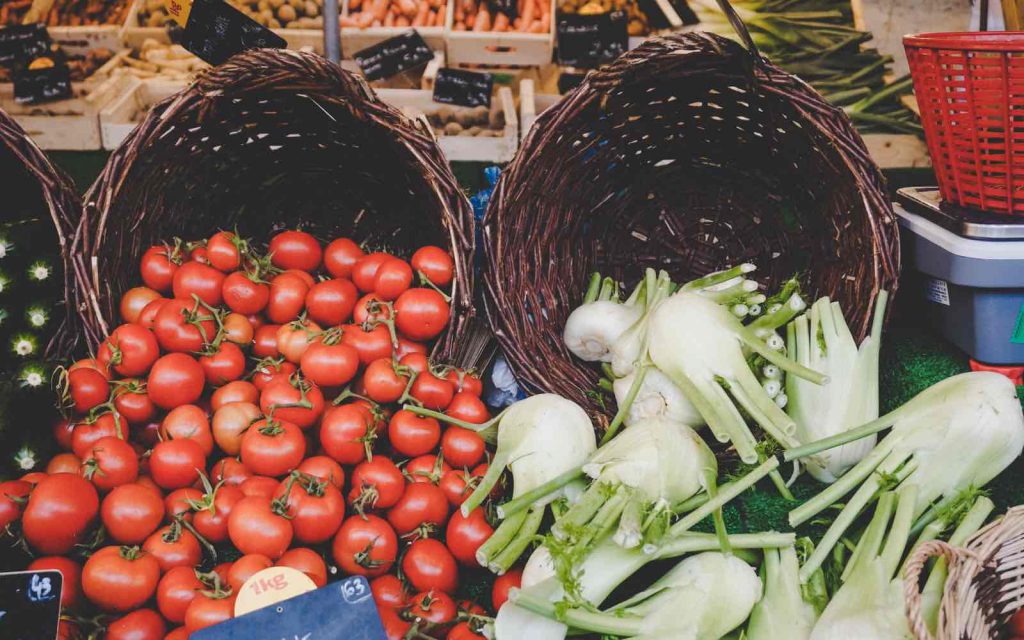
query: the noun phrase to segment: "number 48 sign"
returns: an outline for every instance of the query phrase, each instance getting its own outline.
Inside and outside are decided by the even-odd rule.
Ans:
[[[0,573],[0,638],[7,640],[53,640],[57,636],[60,613],[60,601],[63,584],[62,574],[55,570]]]

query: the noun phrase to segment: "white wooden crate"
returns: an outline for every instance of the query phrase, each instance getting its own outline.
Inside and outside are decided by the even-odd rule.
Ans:
[[[519,118],[521,139],[525,138],[537,116],[560,100],[562,96],[555,94],[536,93],[534,79],[525,79],[520,82],[520,113]]]
[[[419,27],[402,26],[404,27],[371,27],[363,29],[352,27],[341,27],[342,51],[344,58],[352,58],[354,54],[364,49],[401,34],[413,28],[419,33],[429,47],[435,51],[445,51],[445,26]],[[342,15],[349,16],[349,0],[345,0],[342,9]],[[445,11],[447,16],[448,5],[452,4],[449,0]]]
[[[99,125],[103,149],[112,150],[116,149],[140,122],[148,111],[158,102],[186,88],[188,84],[158,80],[143,80],[123,76],[112,81],[122,81],[126,88],[99,112]]]
[[[18,123],[42,150],[92,151],[101,149],[98,115],[100,107],[112,97],[103,85],[97,90],[93,84],[87,83],[72,83],[72,98],[35,105],[26,105],[15,103],[13,83],[0,83],[0,107]]]
[[[83,55],[94,49],[103,48],[115,52],[122,48],[119,34],[121,29],[120,25],[103,25],[101,26],[51,26],[47,28],[53,42],[60,45],[65,51],[72,55]]]
[[[538,34],[514,32],[488,32],[458,31],[454,30],[454,2],[449,2],[446,23],[447,56],[450,64],[481,64],[501,66],[533,66],[551,63],[554,46],[555,12],[555,1],[551,0],[551,30],[545,34]]]

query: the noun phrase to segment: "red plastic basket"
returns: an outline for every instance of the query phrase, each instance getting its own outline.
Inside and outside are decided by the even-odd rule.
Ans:
[[[1024,214],[1024,32],[975,32],[971,33],[935,33],[904,36],[904,43],[931,158],[943,199],[961,206],[1004,214]]]

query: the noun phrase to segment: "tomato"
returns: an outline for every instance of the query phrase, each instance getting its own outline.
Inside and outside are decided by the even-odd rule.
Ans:
[[[391,358],[380,358],[370,363],[365,370],[362,378],[367,396],[376,402],[383,403],[394,403],[402,396],[408,381],[408,372],[407,368],[396,365]]]
[[[36,471],[27,473],[19,478],[18,480],[28,483],[33,486],[50,476],[46,473],[41,471]]]
[[[430,363],[426,354],[415,353],[413,354],[408,354],[400,359],[400,364],[406,367],[411,371],[419,375],[429,371],[430,367]]]
[[[358,292],[354,284],[346,279],[323,280],[313,285],[306,295],[305,304],[308,315],[312,320],[325,326],[334,326],[341,325],[350,318],[358,297]]]
[[[78,413],[83,414],[107,401],[110,394],[109,383],[108,379],[98,370],[89,368],[82,368],[69,372],[67,379],[68,393],[73,403],[74,410]]]
[[[306,281],[296,274],[286,272],[275,277],[270,281],[269,297],[265,312],[266,316],[272,323],[279,324],[287,323],[296,319],[304,308],[306,296],[310,288]]]
[[[80,473],[82,462],[75,454],[67,452],[55,455],[47,464],[45,471],[46,474],[63,473]]]
[[[409,636],[412,629],[412,623],[403,618],[396,609],[386,607],[379,609],[378,613],[384,629],[386,640],[406,640]]]
[[[24,500],[29,494],[32,489],[32,485],[28,482],[17,480],[13,480],[0,483],[0,530],[5,529],[9,525],[17,520],[21,516]]]
[[[426,454],[436,448],[441,436],[440,425],[436,419],[429,417],[419,416],[405,409],[396,412],[389,421],[388,434],[389,440],[393,448],[398,452],[406,456],[418,456]]]
[[[236,504],[246,496],[238,486],[226,484],[215,488],[213,492],[204,495],[197,505],[192,522],[193,526],[198,533],[212,543],[220,543],[228,540],[228,530],[227,525],[230,514]]]
[[[190,633],[188,629],[184,626],[180,626],[167,633],[164,640],[189,640]]]
[[[242,436],[240,448],[241,461],[250,471],[256,474],[277,477],[285,474],[297,467],[305,456],[306,441],[299,426],[282,419],[269,418],[256,421]]]
[[[342,343],[327,344],[318,340],[312,343],[301,356],[300,366],[304,375],[313,383],[322,387],[340,387],[347,384],[355,377],[360,363],[358,352],[353,348]]]
[[[441,541],[423,537],[412,542],[407,549],[401,563],[403,574],[416,590],[423,591],[434,590],[453,594],[458,587],[458,570],[455,559],[447,547]]]
[[[191,503],[201,501],[203,497],[202,491],[193,487],[184,487],[172,491],[164,497],[160,494],[164,501],[166,517],[168,521],[172,521],[177,518],[191,521],[193,518]]]
[[[345,404],[328,409],[324,414],[319,433],[321,446],[324,452],[333,459],[343,465],[358,463],[365,459],[376,435],[371,425],[371,420],[365,411],[355,404]]]
[[[469,391],[460,391],[455,394],[445,411],[446,414],[455,419],[474,424],[482,424],[488,421],[491,417],[488,409],[479,396]]]
[[[426,408],[437,411],[446,409],[453,399],[454,390],[449,382],[436,376],[429,369],[418,374],[411,385],[410,394]]]
[[[152,450],[149,461],[150,472],[154,481],[160,487],[168,490],[191,486],[196,482],[199,476],[199,471],[206,468],[206,458],[202,445],[194,439],[179,439],[159,442]]]
[[[105,640],[163,640],[166,632],[166,624],[161,615],[150,609],[139,609],[110,622],[106,631]]]
[[[1024,635],[1024,608],[1014,613],[1010,620],[1010,624],[1009,625],[1011,630],[1014,635]]]
[[[327,567],[322,557],[312,549],[306,548],[295,548],[288,551],[276,562],[275,566],[293,568],[307,575],[317,587],[325,586],[327,582]]]
[[[389,524],[381,518],[373,515],[349,517],[342,525],[335,536],[332,546],[332,553],[335,561],[345,573],[373,577],[385,573],[394,565],[398,552],[398,539],[395,532]]]
[[[443,330],[447,324],[449,317],[450,309],[442,294],[432,289],[420,288],[412,288],[403,293],[394,303],[396,328],[405,336],[413,340],[424,341],[437,337]]]
[[[150,247],[143,255],[140,266],[141,277],[146,286],[159,292],[166,292],[171,288],[174,276],[182,260],[182,254],[178,247],[171,248],[163,245]]]
[[[376,360],[383,358],[390,358],[392,354],[392,346],[391,335],[388,329],[383,323],[369,330],[365,330],[359,325],[345,325],[343,329],[342,342],[354,348],[359,355],[360,361],[364,366]]]
[[[454,600],[447,593],[431,589],[417,594],[412,597],[408,611],[412,617],[423,620],[436,626],[443,630],[455,620],[457,610]]]
[[[413,255],[411,261],[412,268],[424,276],[434,285],[442,288],[447,286],[451,283],[454,273],[454,261],[447,251],[435,246],[426,246],[417,250]]]
[[[409,288],[413,280],[413,269],[403,260],[396,258],[382,262],[375,273],[373,291],[384,301],[393,301]]]
[[[103,499],[101,507],[101,519],[110,539],[121,544],[140,544],[158,528],[164,517],[165,510],[164,501],[150,489],[136,484],[127,484],[115,488]]]
[[[293,321],[278,327],[276,338],[277,349],[288,361],[298,364],[302,356],[316,338],[321,329],[319,325],[311,321]]]
[[[143,550],[156,558],[162,572],[166,572],[173,568],[180,567],[193,567],[199,565],[202,561],[202,551],[198,539],[190,532],[183,529],[179,523],[173,523],[159,529],[150,535],[143,544]]]
[[[265,555],[259,554],[248,554],[242,556],[232,564],[228,572],[227,583],[235,593],[240,591],[244,583],[253,575],[263,570],[273,566],[273,561]]]
[[[115,372],[124,377],[133,377],[145,374],[160,355],[160,349],[157,339],[151,331],[137,324],[123,324],[116,328],[112,333],[99,347],[97,358],[103,364],[112,367]]]
[[[153,300],[143,308],[136,319],[136,323],[146,329],[151,330],[155,327],[156,317],[163,308],[170,300],[162,297]]]
[[[178,439],[189,439],[199,443],[203,451],[207,457],[213,450],[213,439],[209,420],[206,412],[196,405],[186,404],[177,407],[167,413],[161,424],[159,433],[161,438],[165,440]]]
[[[480,398],[483,390],[480,378],[475,374],[454,367],[449,369],[446,378],[453,386],[457,393],[465,392]]]
[[[95,442],[104,437],[117,437],[123,439],[128,439],[128,426],[124,418],[119,415],[107,412],[87,419],[76,424],[72,433],[72,451],[81,459],[86,458]]]
[[[255,329],[251,321],[245,316],[238,313],[227,313],[223,319],[223,335],[226,340],[237,345],[245,346],[250,345],[253,341],[255,333]]]
[[[176,299],[192,300],[193,295],[197,296],[202,302],[212,307],[220,306],[222,299],[221,289],[226,275],[210,266],[194,260],[182,264],[175,273],[173,279],[173,294]]]
[[[390,319],[392,314],[390,307],[382,298],[375,293],[370,293],[363,296],[357,300],[353,312],[353,321],[358,324],[362,324],[380,322]]]
[[[370,586],[375,602],[380,609],[387,608],[396,609],[403,608],[407,604],[409,595],[401,579],[394,575],[386,574],[375,578],[370,581]]]
[[[270,298],[270,286],[266,283],[245,272],[237,271],[227,276],[222,285],[222,295],[224,303],[227,307],[238,314],[249,315],[259,313],[266,307]]]
[[[73,372],[82,369],[92,369],[98,372],[109,380],[110,378],[110,373],[108,367],[94,358],[86,358],[75,361],[67,370],[69,375]]]
[[[478,478],[472,473],[468,471],[464,468],[451,469],[444,473],[440,480],[439,486],[453,507],[461,506],[464,501],[470,496],[478,483]]]
[[[399,360],[410,354],[416,354],[425,355],[429,352],[426,345],[422,343],[409,340],[399,334],[398,339],[398,345],[394,352],[394,357]]]
[[[72,435],[74,428],[74,423],[66,418],[59,418],[54,422],[53,429],[53,436],[60,449],[67,451],[71,450],[72,442]]]
[[[261,391],[273,382],[280,380],[287,380],[299,369],[295,364],[287,361],[283,358],[264,358],[255,366],[252,381],[257,390]]]
[[[161,357],[153,366],[148,376],[147,387],[151,400],[160,408],[169,409],[186,404],[192,404],[201,397],[204,386],[205,376],[202,366],[193,358],[183,353],[172,353]]]
[[[58,570],[62,575],[61,607],[65,609],[76,606],[80,598],[81,590],[81,566],[73,560],[63,556],[48,556],[35,559],[28,565],[27,570],[31,571]]]
[[[262,358],[272,358],[277,357],[280,353],[277,348],[277,340],[276,336],[279,325],[273,324],[271,325],[265,325],[255,328],[253,342],[253,355]]]
[[[482,438],[474,431],[453,425],[446,428],[441,440],[441,449],[446,461],[450,462],[454,467],[472,467],[481,461],[485,453],[485,444]]]
[[[452,514],[447,526],[445,539],[448,549],[459,562],[468,567],[479,567],[476,557],[476,553],[479,547],[490,538],[494,530],[488,522],[483,509],[478,507],[464,517],[459,509]]]
[[[161,614],[170,622],[176,624],[183,624],[188,607],[195,598],[198,592],[205,589],[205,585],[197,578],[195,569],[190,567],[174,567],[167,571],[158,583],[156,595],[156,603]]]
[[[231,402],[219,408],[213,416],[212,431],[213,438],[217,445],[227,454],[233,456],[239,454],[243,435],[250,426],[261,417],[259,407],[249,402]]]
[[[353,241],[347,238],[339,238],[328,244],[323,255],[324,268],[336,279],[348,278],[357,262],[365,255],[362,249]]]
[[[80,542],[95,520],[99,509],[99,498],[96,490],[92,484],[75,474],[60,473],[48,476],[37,483],[30,494],[22,515],[22,529],[25,539],[33,549],[40,553],[50,555],[64,555]],[[15,487],[9,490],[13,496],[19,488]]]
[[[298,471],[317,479],[328,481],[340,490],[344,488],[345,484],[345,477],[344,472],[340,465],[334,460],[327,456],[320,455],[308,458],[301,463],[297,468]]]
[[[244,402],[254,404],[258,403],[259,391],[253,383],[239,380],[227,383],[213,392],[210,402],[212,410],[216,412],[224,406],[231,403],[240,402]]]
[[[130,611],[139,607],[155,594],[160,575],[160,568],[156,559],[135,547],[108,546],[98,550],[85,563],[82,573],[82,585],[85,596],[94,604],[102,610],[116,612]]]
[[[469,621],[463,621],[456,624],[451,628],[445,638],[445,640],[486,640],[486,636],[476,632]]]
[[[234,608],[235,596],[224,592],[219,592],[212,594],[200,591],[189,605],[185,615],[185,627],[190,633],[231,619],[234,615]]]
[[[226,231],[221,231],[214,234],[206,243],[207,259],[210,265],[224,272],[234,271],[241,266],[243,251],[248,248],[246,241],[240,238],[234,233]]]
[[[214,316],[200,305],[192,300],[173,299],[164,303],[154,317],[152,329],[161,349],[171,352],[199,352],[205,343],[212,342],[216,336],[217,327]]]
[[[81,472],[84,477],[89,480],[101,491],[108,491],[116,487],[136,481],[139,471],[139,462],[134,448],[127,442],[118,438],[107,436],[99,439],[93,444],[87,457],[81,464]]]
[[[401,498],[387,513],[388,520],[398,533],[403,536],[420,529],[422,525],[438,527],[444,524],[448,516],[449,508],[448,500],[442,491],[435,485],[428,483],[414,483],[408,484]]]
[[[211,479],[215,484],[223,482],[226,485],[235,486],[239,486],[246,480],[253,476],[244,466],[240,461],[235,458],[225,457],[218,461],[211,469]]]
[[[290,521],[275,511],[268,500],[258,497],[246,497],[234,505],[228,520],[228,530],[231,543],[244,554],[258,553],[273,559],[280,558],[290,545],[294,532]]]
[[[156,408],[150,399],[143,381],[136,379],[131,379],[116,382],[113,392],[114,406],[118,413],[130,424],[143,424],[152,420],[156,412]]]
[[[510,590],[514,588],[520,588],[522,579],[522,568],[513,568],[496,578],[492,590],[492,605],[494,611],[498,611],[507,600]]]
[[[273,499],[279,483],[277,479],[264,476],[252,475],[238,486],[247,497],[261,497],[269,500]]]
[[[308,272],[314,271],[320,266],[322,255],[322,249],[318,240],[310,234],[302,231],[294,230],[286,230],[275,235],[270,241],[268,248],[268,253],[274,266],[283,269],[297,269]]]
[[[325,402],[323,394],[317,386],[296,375],[287,380],[278,380],[269,384],[262,389],[260,400],[260,408],[264,415],[272,415],[278,419],[295,424],[302,429],[307,429],[317,422],[324,412]]]
[[[149,489],[159,496],[163,497],[163,490],[158,486],[155,483],[149,475],[140,475],[134,483]]]
[[[341,525],[345,515],[345,501],[337,487],[325,481],[314,479],[298,479],[286,478],[279,487],[278,493],[285,508],[287,517],[292,521],[296,541],[312,545],[330,540]]]
[[[219,386],[228,382],[237,380],[245,374],[246,366],[245,355],[237,345],[230,341],[226,341],[215,347],[209,347],[199,358],[199,362],[204,371],[205,379],[208,384],[213,387]]]
[[[128,290],[121,298],[119,309],[122,320],[127,323],[136,323],[143,310],[149,303],[162,297],[159,292],[144,286],[139,286]]]
[[[348,495],[348,501],[360,513],[368,509],[388,509],[397,503],[405,491],[406,483],[401,471],[389,458],[378,455],[369,460],[359,463],[353,471],[351,479],[352,487]]]
[[[358,260],[352,267],[351,275],[351,279],[361,292],[368,293],[373,291],[377,271],[384,262],[395,258],[389,254],[381,252],[375,252],[366,255]]]

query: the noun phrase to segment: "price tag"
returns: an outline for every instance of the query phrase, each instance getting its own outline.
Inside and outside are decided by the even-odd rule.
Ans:
[[[41,24],[30,24],[5,27],[0,27],[0,66],[11,68],[27,65],[32,60],[48,53],[51,41],[49,34],[45,26]]]
[[[287,567],[272,567],[258,572],[245,581],[239,590],[235,603],[234,612],[237,617],[270,605],[302,594],[316,589],[315,583],[305,574],[295,569]]]
[[[60,613],[60,599],[63,583],[62,573],[55,570],[0,573],[0,638],[15,640],[54,640],[57,636]]]
[[[593,68],[610,62],[627,51],[628,45],[627,16],[622,10],[596,15],[586,15],[572,14],[560,16],[557,21],[557,37],[558,59],[561,65],[585,68]]]
[[[494,80],[492,74],[475,72],[458,69],[440,68],[435,79],[433,94],[433,101],[438,103],[458,105],[467,107],[486,106],[490,107]]]
[[[67,99],[73,97],[69,67],[63,60],[56,62],[51,66],[34,69],[30,68],[23,68],[14,72],[13,79],[15,102],[19,104],[38,104],[58,100]]]
[[[203,60],[214,65],[221,64],[233,55],[249,49],[262,48],[285,48],[287,44],[284,39],[222,0],[166,0],[165,4],[171,16],[184,27],[181,37],[181,45]]]
[[[386,636],[366,577],[354,576],[312,591],[192,633],[190,640],[326,640],[340,638],[347,640],[385,640]]]
[[[372,81],[387,78],[424,65],[433,60],[433,52],[416,30],[412,29],[399,35],[357,52],[353,57],[367,79]]]
[[[508,17],[510,24],[518,15],[518,4],[517,0],[488,0],[488,5],[492,15],[496,13],[503,13]]]

